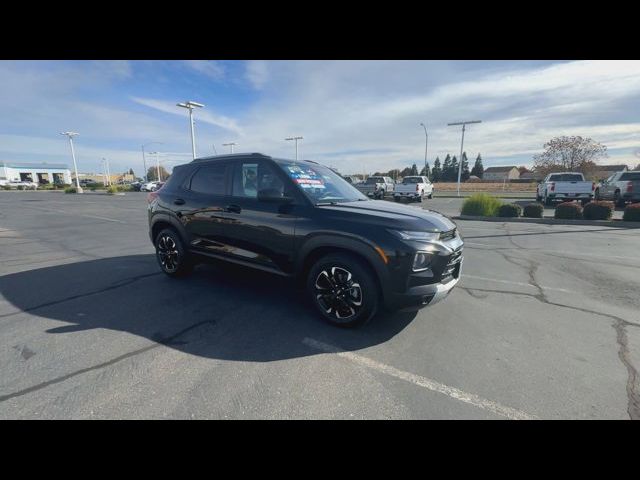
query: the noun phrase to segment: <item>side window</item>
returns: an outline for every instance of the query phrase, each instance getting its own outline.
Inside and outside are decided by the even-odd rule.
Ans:
[[[199,168],[191,179],[190,189],[195,192],[213,195],[225,195],[225,185],[227,165],[209,165]]]
[[[258,191],[269,191],[270,195],[277,196],[284,196],[284,184],[271,165],[263,162],[248,161],[244,162],[241,161],[236,163],[233,182],[232,195],[238,197],[257,198]]]

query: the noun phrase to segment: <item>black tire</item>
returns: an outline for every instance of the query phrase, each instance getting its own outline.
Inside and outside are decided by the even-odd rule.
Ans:
[[[536,195],[536,200],[537,202],[541,202],[542,201],[542,197],[538,195]]]
[[[161,269],[165,274],[171,277],[182,277],[192,272],[194,266],[192,259],[184,247],[183,241],[175,230],[167,228],[160,231],[156,237],[154,244],[156,249],[156,258]]]
[[[547,195],[545,193],[544,202],[546,206],[552,206],[553,203],[552,200],[545,196]]]
[[[374,277],[375,274],[370,267],[357,257],[344,253],[331,253],[319,259],[310,269],[307,279],[307,289],[310,300],[322,318],[329,323],[336,326],[347,328],[352,328],[366,324],[377,312],[380,301],[380,295],[377,283]]]
[[[600,199],[599,189],[596,189],[594,193],[594,199],[597,201],[601,200]]]
[[[624,208],[625,206],[625,202],[624,198],[621,198],[620,193],[619,191],[616,191],[614,195],[614,199],[615,205],[617,208]]]
[[[432,199],[433,198],[433,194],[431,193],[428,195],[428,199]]]
[[[421,195],[417,197],[417,202],[422,202],[423,200],[423,196],[422,198],[423,192],[421,192]]]

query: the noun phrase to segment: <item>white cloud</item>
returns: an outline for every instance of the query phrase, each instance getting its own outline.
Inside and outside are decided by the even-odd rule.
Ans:
[[[248,61],[246,64],[246,69],[245,76],[254,89],[259,90],[263,88],[265,84],[268,80],[269,76],[268,62],[261,60],[256,61]]]
[[[211,60],[187,60],[183,62],[186,66],[195,71],[205,75],[215,80],[220,80],[224,77],[226,72],[224,66],[219,62]]]

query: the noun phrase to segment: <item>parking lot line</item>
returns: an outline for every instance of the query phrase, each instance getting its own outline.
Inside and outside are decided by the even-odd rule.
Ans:
[[[469,278],[500,283],[531,287],[537,289],[539,286],[534,285],[530,283],[521,282],[491,278],[479,276],[472,275],[464,273],[463,272],[462,279]],[[540,285],[539,287],[541,288],[544,290],[556,291],[566,293],[571,293],[576,294],[580,293],[580,292],[559,288]]]
[[[301,341],[306,345],[321,351],[328,353],[334,353],[353,362],[403,380],[407,381],[423,388],[449,396],[449,397],[494,413],[512,420],[533,420],[538,418],[536,416],[520,411],[463,391],[458,389],[421,376],[397,369],[396,368],[357,354],[343,350],[337,347],[306,337]]]

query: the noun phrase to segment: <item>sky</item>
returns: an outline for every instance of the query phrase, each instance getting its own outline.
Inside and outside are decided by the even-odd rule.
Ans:
[[[640,61],[632,61],[219,61],[211,60],[155,61],[0,61],[0,157],[1,161],[64,163],[73,167],[68,141],[60,132],[74,131],[80,134],[73,140],[80,173],[101,172],[101,158],[108,158],[112,173],[133,169],[138,176],[143,175],[142,144],[147,152],[159,151],[162,164],[170,171],[172,166],[192,160],[188,111],[175,105],[191,99],[206,106],[195,111],[195,133],[198,157],[230,151],[221,144],[236,141],[235,152],[259,152],[277,157],[294,158],[294,144],[284,138],[300,135],[299,158],[310,159],[338,169],[342,174],[367,173],[424,164],[425,134],[420,122],[427,126],[429,163],[448,154],[459,156],[461,130],[446,123],[479,119],[483,123],[467,126],[464,149],[472,163],[480,152],[485,166],[532,165],[532,156],[542,151],[545,142],[559,135],[581,135],[607,145],[609,157],[600,163],[625,163],[633,167],[640,162]],[[147,154],[147,166],[155,162],[155,157]]]

